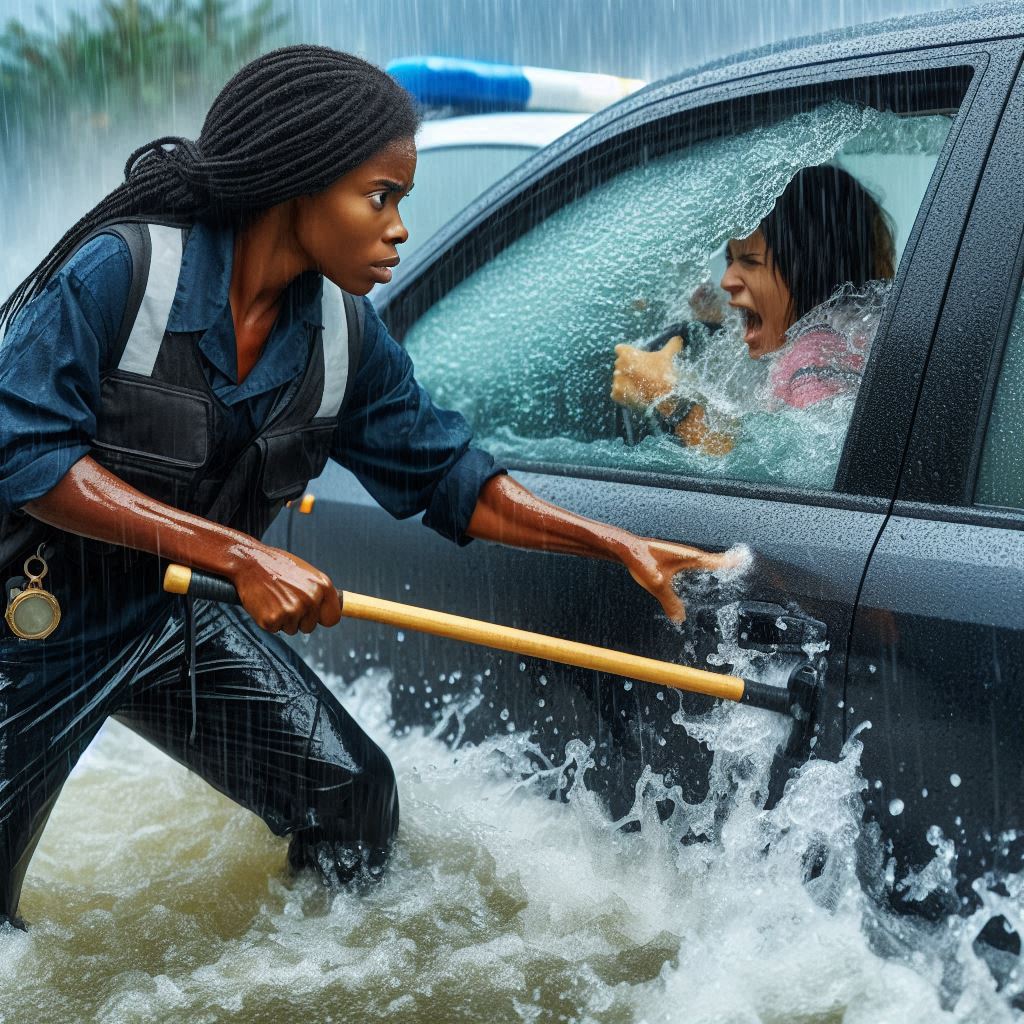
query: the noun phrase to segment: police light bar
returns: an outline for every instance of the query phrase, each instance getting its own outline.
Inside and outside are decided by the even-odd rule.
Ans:
[[[397,59],[387,65],[386,70],[421,103],[428,106],[468,107],[478,111],[551,110],[586,113],[595,112],[644,86],[646,81],[603,74],[575,72],[556,69],[509,65],[455,58],[429,56]]]

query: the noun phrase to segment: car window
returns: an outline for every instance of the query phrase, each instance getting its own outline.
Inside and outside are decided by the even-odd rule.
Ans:
[[[839,165],[872,193],[889,221],[898,263],[955,112],[914,115],[831,101],[762,127],[705,141],[631,167],[574,200],[567,187],[566,204],[515,240],[426,311],[404,334],[419,377],[439,400],[464,412],[482,443],[511,463],[608,468],[831,488],[859,386],[889,289],[888,276],[837,289],[792,324],[781,348],[759,359],[748,358],[744,336],[758,336],[757,318],[728,307],[729,296],[719,288],[726,242],[751,235],[802,168]],[[685,349],[671,361],[672,390],[627,415],[610,397],[616,344],[657,351],[672,336],[685,337]],[[687,423],[701,418],[699,443],[688,444]],[[803,260],[830,260],[832,253],[802,253]]]
[[[409,241],[402,246],[402,258],[409,255],[482,192],[507,174],[535,150],[533,146],[483,145],[450,146],[419,150],[414,190],[402,201],[401,213],[409,233]]]
[[[1024,365],[1024,297],[1018,300],[1000,369],[983,447],[975,496],[975,504],[1005,508],[1024,509]]]

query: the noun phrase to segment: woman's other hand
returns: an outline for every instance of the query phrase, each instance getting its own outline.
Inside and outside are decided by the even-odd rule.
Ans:
[[[230,577],[246,610],[260,627],[271,632],[282,631],[293,636],[297,632],[310,633],[317,625],[332,626],[339,622],[342,614],[338,593],[327,575],[301,559],[285,551],[260,544],[239,560]]]
[[[734,436],[722,431],[716,431],[709,428],[705,409],[696,403],[675,428],[675,436],[687,446],[700,448],[706,455],[723,456],[732,451],[734,444]]]
[[[696,319],[706,324],[722,324],[725,316],[722,306],[722,292],[710,282],[706,281],[701,283],[690,296],[689,303],[690,308]]]
[[[627,344],[620,344],[615,347],[616,359],[612,376],[611,398],[618,404],[640,411],[647,409],[655,400],[670,393],[677,383],[677,376],[674,365],[675,358],[682,352],[684,344],[682,337],[677,335],[671,338],[660,350],[649,352]]]
[[[720,553],[713,553],[685,545],[660,540],[633,536],[625,546],[621,559],[635,581],[657,599],[670,620],[679,623],[685,620],[685,605],[674,587],[674,578],[682,572],[705,571],[719,571],[736,567],[745,559],[742,551],[733,549]]]

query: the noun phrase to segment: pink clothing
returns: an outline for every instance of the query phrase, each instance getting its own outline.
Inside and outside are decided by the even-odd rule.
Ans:
[[[815,324],[785,345],[770,372],[769,385],[772,396],[793,408],[802,409],[838,395],[855,392],[859,386],[867,357],[868,339],[862,336],[847,339],[825,324]]]

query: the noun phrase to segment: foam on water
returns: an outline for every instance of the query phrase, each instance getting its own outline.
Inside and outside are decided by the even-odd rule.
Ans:
[[[779,718],[744,707],[719,707],[697,718],[677,713],[676,726],[699,735],[715,751],[710,794],[693,807],[648,769],[637,781],[635,805],[622,821],[612,822],[586,782],[597,769],[584,742],[570,740],[562,764],[546,764],[527,734],[517,732],[454,751],[424,731],[391,737],[385,679],[371,672],[343,694],[346,704],[388,751],[399,775],[403,804],[402,827],[391,873],[380,888],[330,897],[312,878],[289,879],[284,869],[285,842],[127,730],[110,723],[67,785],[32,865],[22,905],[32,929],[0,932],[0,1018],[6,1021],[217,1021],[228,1020],[391,1021],[824,1022],[999,1022],[1017,1019],[970,944],[989,916],[1001,912],[1019,929],[1024,922],[1019,884],[1000,897],[979,886],[987,905],[972,918],[941,926],[892,917],[878,907],[857,881],[856,856],[873,842],[860,825],[860,737],[852,738],[838,764],[812,760],[793,778],[775,809],[763,810],[769,763],[784,729]],[[926,888],[940,883],[949,851],[938,836],[936,863],[908,883]],[[567,802],[547,799],[575,766]],[[656,804],[667,795],[677,802],[671,817],[661,823]]]

